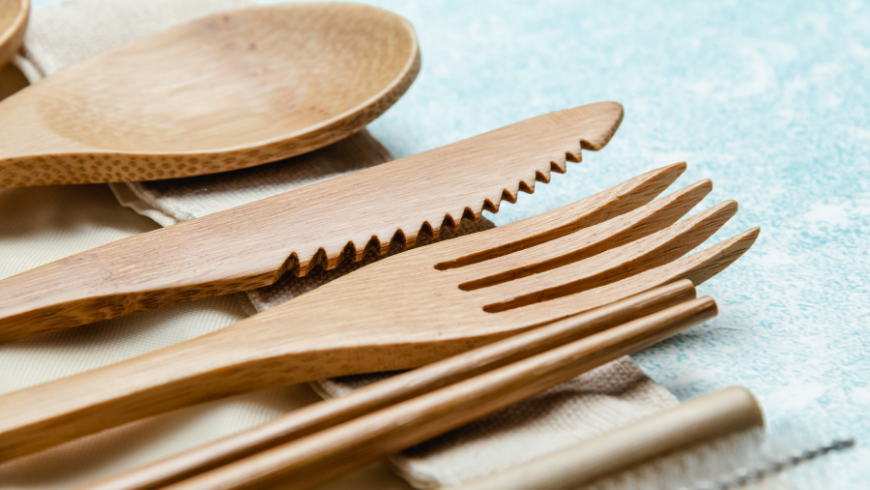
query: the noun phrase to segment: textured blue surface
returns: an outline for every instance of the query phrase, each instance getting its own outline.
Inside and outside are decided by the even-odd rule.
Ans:
[[[870,483],[870,438],[870,333],[870,96],[870,5],[865,2],[616,2],[368,1],[407,17],[417,28],[423,56],[423,71],[407,95],[371,127],[373,133],[401,157],[539,114],[601,100],[622,101],[627,117],[610,145],[600,153],[584,152],[584,163],[570,165],[568,174],[504,207],[494,220],[503,223],[543,212],[610,186],[646,170],[685,159],[691,166],[679,185],[710,177],[717,187],[703,206],[725,199],[737,199],[742,209],[713,241],[754,226],[762,227],[762,237],[746,257],[700,289],[720,301],[719,318],[636,356],[644,370],[683,399],[735,384],[747,386],[759,397],[770,420],[787,419],[858,436],[860,446],[849,454],[831,459],[829,488],[867,488]]]
[[[645,370],[683,399],[735,384],[748,386],[760,399],[769,419],[855,434],[863,444],[870,443],[870,333],[870,67],[870,5],[865,3],[655,2],[427,2],[371,1],[408,18],[417,28],[423,55],[423,71],[405,98],[372,126],[373,133],[400,155],[412,154],[538,114],[600,100],[616,100],[625,104],[626,119],[609,146],[599,153],[585,152],[583,162],[495,216],[500,224],[550,210],[652,168],[683,160],[691,166],[680,185],[711,177],[716,188],[704,206],[726,199],[738,200],[742,211],[712,240],[718,240],[753,226],[761,226],[762,236],[748,255],[700,289],[720,301],[721,317],[635,357]],[[870,452],[861,445],[849,454],[830,459],[830,488],[867,488],[870,484]]]

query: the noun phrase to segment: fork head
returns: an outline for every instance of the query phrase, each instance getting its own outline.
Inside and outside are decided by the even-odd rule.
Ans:
[[[690,279],[697,285],[726,268],[753,244],[759,229],[749,230],[690,256],[682,257],[716,232],[737,210],[737,203],[728,200],[682,221],[677,222],[712,190],[712,183],[706,180],[688,186],[655,201],[648,203],[683,172],[686,164],[676,164],[649,172],[625,183],[563,208],[487,231],[421,247],[369,265],[256,317],[260,323],[286,325],[292,318],[294,337],[303,337],[306,350],[320,342],[351,347],[376,344],[384,346],[415,345],[429,354],[413,356],[417,363],[428,357],[435,359],[603,305],[682,278]],[[274,343],[286,345],[286,338],[272,332]],[[414,367],[402,365],[402,356],[394,356],[394,368]]]

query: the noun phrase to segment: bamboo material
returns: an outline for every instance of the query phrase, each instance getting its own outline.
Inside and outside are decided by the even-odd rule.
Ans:
[[[297,490],[310,488],[387,455],[427,440],[618,358],[653,344],[684,329],[713,317],[716,313],[716,303],[709,297],[702,297],[604,331],[458,383],[250,457],[167,487],[172,490],[222,490],[259,488],[273,484],[284,490]]]
[[[518,191],[532,192],[536,180],[548,182],[552,171],[565,172],[567,159],[579,162],[581,147],[598,150],[607,143],[622,119],[621,104],[599,103],[543,115],[446,146],[155,231],[130,237],[45,265],[0,281],[0,343],[180,302],[263,287],[274,283],[286,270],[303,276],[316,265],[333,270],[343,259],[360,261],[370,249],[384,256],[394,241],[412,247],[421,229],[430,229],[436,237],[442,226],[454,226],[463,216],[479,220],[483,208],[494,212],[503,198],[515,202]],[[542,216],[539,229],[505,240],[516,245],[549,239],[624,213],[649,202],[675,180],[686,165],[676,165],[647,174],[587,201],[580,214],[564,208],[565,217],[549,213]],[[4,125],[0,109],[0,152],[8,129],[21,127],[21,121]],[[5,100],[0,106],[60,76],[64,71]],[[295,9],[289,4],[275,7]]]
[[[308,152],[354,134],[389,108],[408,88],[420,69],[419,47],[411,24],[399,16],[374,7],[348,3],[306,3],[249,7],[211,15],[185,23],[79,62],[0,103],[0,187],[59,184],[155,180],[205,174],[249,167]]]
[[[497,474],[455,487],[456,490],[573,490],[596,479],[676,450],[687,448],[729,434],[764,425],[762,412],[753,395],[744,388],[732,387],[682,404],[664,412],[647,417],[635,423],[595,437],[576,445]]]
[[[324,401],[293,412],[274,421],[88,486],[86,490],[147,490],[156,489],[256,453],[398,403],[581,338],[695,298],[695,289],[690,281],[683,280],[505,339],[390,378],[358,390],[348,395]]]
[[[288,302],[222,330],[130,360],[16,392],[0,397],[0,459],[7,459],[148,416],[234,394],[328,377],[418,367],[550,322],[566,318],[685,277],[698,285],[733,263],[752,245],[759,231],[755,228],[689,256],[678,258],[706,240],[736,212],[736,203],[726,202],[672,225],[709,191],[709,183],[700,182],[619,217],[567,234],[554,233],[552,213],[399,254],[369,265]],[[556,211],[559,220],[575,222],[599,210],[600,201],[594,197]],[[505,244],[549,235],[557,238],[505,254]],[[485,282],[498,277],[498,284],[465,291],[460,285]],[[483,261],[447,267],[473,256]]]
[[[12,59],[22,43],[27,24],[29,18],[30,4],[30,0],[0,0],[0,69]]]

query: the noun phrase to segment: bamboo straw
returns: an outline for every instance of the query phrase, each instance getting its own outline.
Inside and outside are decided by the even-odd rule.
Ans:
[[[645,418],[635,423],[584,441],[576,445],[507,470],[454,488],[458,490],[573,490],[596,479],[678,449],[689,447],[729,434],[764,425],[761,409],[750,392],[741,387],[732,387],[682,404],[669,410]]]

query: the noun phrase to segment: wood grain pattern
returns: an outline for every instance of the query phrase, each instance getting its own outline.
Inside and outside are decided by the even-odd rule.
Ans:
[[[12,59],[22,43],[27,24],[29,18],[30,4],[30,0],[0,0],[0,68]]]
[[[463,216],[478,219],[483,209],[497,210],[502,198],[514,201],[519,190],[533,191],[536,180],[549,181],[551,169],[564,173],[567,159],[579,160],[581,147],[598,150],[607,143],[622,119],[622,106],[616,103],[599,103],[543,115],[446,146],[180,224],[114,242],[0,281],[0,343],[170,304],[271,285],[288,269],[302,276],[315,266],[333,269],[342,260],[360,260],[370,248],[384,255],[394,239],[412,247],[421,228],[430,229],[437,236],[442,226],[454,226]],[[653,199],[681,173],[685,166],[677,165],[650,174],[599,195],[593,209],[566,219],[549,215],[553,225],[541,227],[547,231],[512,240],[522,246],[627,212]]]
[[[143,417],[237,393],[341,375],[414,368],[546,323],[571,316],[685,277],[698,285],[730,265],[752,245],[759,231],[755,228],[687,257],[665,254],[671,262],[662,265],[659,255],[650,256],[633,244],[638,239],[653,247],[665,242],[685,252],[701,243],[732,212],[727,204],[666,228],[655,224],[658,220],[673,221],[672,208],[686,209],[686,200],[698,202],[704,195],[687,191],[640,209],[624,220],[610,220],[572,233],[580,245],[620,236],[618,243],[630,242],[589,258],[541,273],[469,292],[458,286],[509,270],[536,265],[511,261],[511,253],[497,258],[503,269],[495,270],[487,261],[440,271],[435,265],[497,249],[513,239],[526,240],[570,222],[582,221],[599,212],[626,187],[618,187],[553,212],[483,232],[408,251],[364,267],[284,304],[244,320],[226,329],[130,360],[0,397],[0,459],[6,459]],[[588,261],[595,277],[563,295],[559,288],[572,283],[573,278],[558,275],[563,267],[581,267]],[[495,312],[486,311],[487,306],[530,295],[538,301]],[[661,179],[683,168],[678,165],[644,175],[642,182]],[[552,259],[545,251],[522,260]],[[548,241],[519,251],[548,249]],[[634,229],[634,237],[624,236],[627,229]],[[608,277],[624,278],[614,283]],[[629,187],[636,190],[637,180]]]
[[[682,280],[671,284],[505,339],[387,379],[360,389],[346,395],[305,407],[265,424],[91,485],[82,490],[149,490],[156,489],[256,453],[398,403],[581,338],[695,298],[695,288],[689,280]]]
[[[374,7],[345,3],[305,3],[251,7],[218,14],[188,22],[68,67],[0,103],[0,187],[75,183],[155,180],[226,171],[271,162],[317,149],[357,132],[391,106],[408,88],[420,69],[420,53],[412,26],[399,16]]]
[[[455,490],[574,490],[596,479],[677,450],[685,449],[727,435],[763,426],[763,417],[760,406],[749,391],[740,387],[733,387],[692,400],[658,414],[652,415],[632,424],[584,441],[576,445],[497,474],[455,487]]]
[[[308,489],[375,460],[422,442],[593,369],[624,355],[635,352],[716,315],[716,303],[709,297],[702,297],[587,337],[379,411],[287,444],[274,448],[165,488],[173,490],[223,490],[279,487],[283,490]]]

